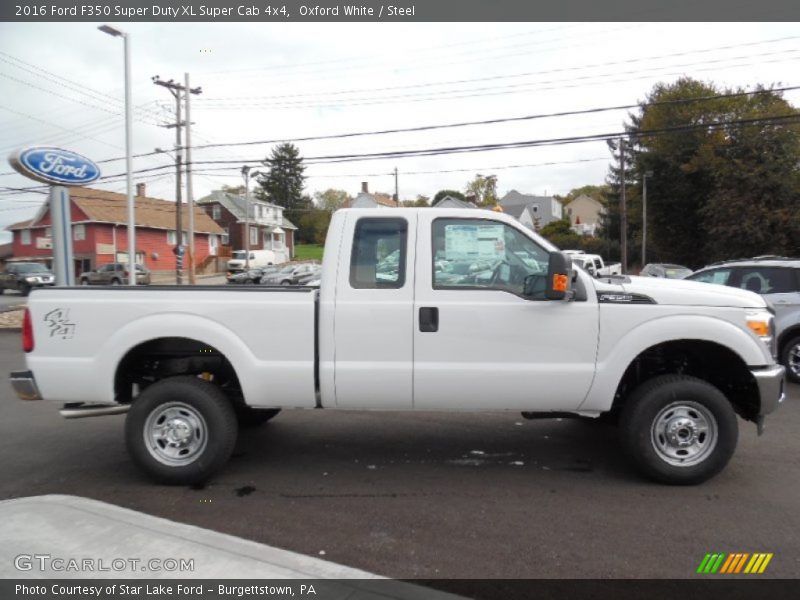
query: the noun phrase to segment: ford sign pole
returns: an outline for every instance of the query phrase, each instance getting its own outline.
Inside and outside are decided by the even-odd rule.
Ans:
[[[72,248],[70,202],[68,189],[62,186],[51,186],[49,200],[52,225],[53,253],[53,268],[56,286],[74,286],[74,265]]]
[[[53,242],[53,269],[57,286],[74,285],[74,264],[72,250],[71,219],[69,192],[65,185],[79,186],[93,182],[100,177],[100,170],[94,162],[78,154],[58,148],[34,146],[22,149],[12,154],[9,158],[10,165],[21,174],[36,181],[50,184],[49,204]]]

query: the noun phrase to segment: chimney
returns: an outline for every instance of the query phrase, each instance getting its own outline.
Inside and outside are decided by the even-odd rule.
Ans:
[[[369,193],[368,190],[368,182],[362,182],[361,185],[361,189],[362,193]]]
[[[136,186],[136,196],[139,197],[145,197],[146,195],[146,184],[144,183],[137,183]]]

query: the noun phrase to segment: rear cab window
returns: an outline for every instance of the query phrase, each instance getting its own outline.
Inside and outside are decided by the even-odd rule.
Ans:
[[[405,283],[408,228],[408,222],[402,218],[362,218],[356,224],[350,264],[350,286],[355,289],[400,289]]]

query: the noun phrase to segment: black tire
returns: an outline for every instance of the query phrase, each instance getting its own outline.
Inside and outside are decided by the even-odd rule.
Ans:
[[[80,281],[80,285],[83,286],[87,286],[89,285],[89,281],[88,278],[82,278]]]
[[[794,383],[800,383],[800,336],[795,336],[784,343],[780,358],[781,364],[786,367],[786,376],[788,380]]]
[[[236,416],[230,401],[217,386],[192,376],[177,376],[162,380],[148,387],[133,403],[126,419],[125,432],[127,449],[136,465],[157,482],[174,485],[190,485],[204,482],[223,467],[233,452],[238,432]],[[177,453],[166,441],[169,432],[156,442],[150,432],[156,431],[158,423],[175,422],[180,434],[181,418],[186,426],[182,431],[191,431],[190,440],[184,440],[189,447],[187,455],[169,458],[168,453]],[[173,419],[168,412],[178,413]],[[191,450],[193,444],[198,447]]]
[[[285,280],[281,282],[282,287],[283,286],[287,286],[291,285],[292,282],[289,280]]]
[[[30,294],[31,290],[32,289],[30,285],[22,284],[21,284],[19,288],[19,291],[22,296],[26,297]]]
[[[113,286],[121,285],[121,281],[119,279],[115,278],[110,281],[110,284]]]
[[[716,475],[727,465],[735,450],[738,438],[738,425],[735,413],[729,401],[718,389],[703,380],[683,375],[665,375],[649,380],[637,388],[628,399],[621,413],[620,431],[622,443],[630,458],[640,472],[646,476],[662,483],[674,485],[691,485],[700,483]],[[702,433],[704,424],[707,432]]]
[[[245,406],[240,406],[236,408],[236,415],[238,423],[241,428],[250,428],[259,426],[274,418],[280,411],[280,409],[258,409]]]

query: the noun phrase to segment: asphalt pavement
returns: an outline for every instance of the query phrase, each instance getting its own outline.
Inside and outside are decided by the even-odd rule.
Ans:
[[[740,421],[740,446],[726,470],[714,479],[696,487],[667,487],[641,480],[622,457],[613,427],[577,421],[525,421],[516,413],[461,414],[377,412],[285,411],[261,428],[243,431],[228,467],[203,487],[166,487],[152,484],[137,471],[125,454],[122,416],[65,421],[57,413],[58,406],[45,402],[21,402],[5,383],[0,394],[0,500],[55,493],[82,496],[395,578],[692,578],[706,552],[774,552],[765,577],[800,577],[800,386],[789,386],[789,399],[767,423],[765,434],[758,438],[754,426]],[[18,332],[0,332],[0,374],[24,366]]]

